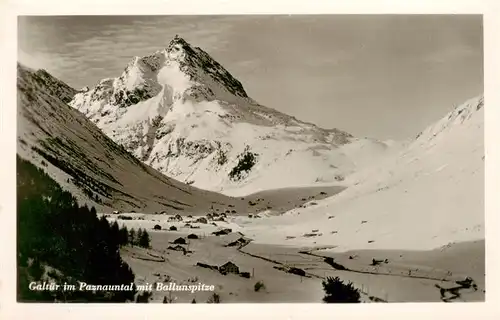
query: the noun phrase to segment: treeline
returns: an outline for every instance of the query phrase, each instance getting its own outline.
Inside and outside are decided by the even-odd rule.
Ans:
[[[120,245],[126,245],[137,246],[145,248],[150,248],[150,244],[151,240],[149,233],[144,229],[140,228],[136,231],[137,230],[133,229],[128,230],[126,226],[121,227],[120,229],[116,220],[111,226],[113,234],[116,234]]]
[[[117,285],[133,283],[135,277],[131,269],[120,257],[119,247],[129,241],[128,232],[126,238],[123,230],[119,229],[117,224],[110,225],[106,219],[97,217],[95,207],[80,206],[72,195],[64,190],[42,170],[17,156],[17,258],[18,284],[17,297],[19,302],[51,302],[55,301],[78,302],[116,302],[133,301],[136,290],[103,292],[56,290],[58,291],[36,291],[28,289],[31,282],[52,282],[62,285],[66,283],[78,286],[78,282],[85,282],[90,284]]]

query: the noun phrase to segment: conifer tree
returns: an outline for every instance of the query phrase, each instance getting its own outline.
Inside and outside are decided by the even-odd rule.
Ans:
[[[136,234],[134,229],[132,229],[134,228],[130,229],[129,234],[129,241],[128,241],[131,246],[133,246],[135,244]]]
[[[323,299],[324,303],[360,303],[360,294],[359,290],[354,287],[353,283],[350,282],[346,284],[338,277],[328,277],[322,281],[323,289],[325,291],[325,295]]]
[[[129,242],[129,234],[128,230],[126,226],[123,226],[119,231],[119,244],[122,245],[127,245]]]
[[[136,234],[136,238],[135,238],[136,240],[134,244],[138,246],[141,246],[140,243],[142,236],[143,232],[142,228],[139,228]]]
[[[149,248],[150,246],[150,237],[147,231],[145,230],[141,232],[139,240],[139,246],[146,248]]]

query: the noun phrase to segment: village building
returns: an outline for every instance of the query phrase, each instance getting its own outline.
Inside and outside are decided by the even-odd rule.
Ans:
[[[253,240],[251,239],[246,237],[240,232],[234,232],[224,237],[224,245],[228,247],[234,247],[232,246],[241,247],[247,244]]]
[[[232,232],[232,229],[226,228],[225,229],[221,229],[213,232],[211,233],[217,236],[224,235],[226,235]]]
[[[184,238],[180,237],[176,239],[176,241],[175,239],[173,243],[176,244],[186,244],[186,240]]]
[[[246,245],[252,240],[244,237],[242,237],[238,239],[227,244],[227,246],[237,246],[241,247]]]
[[[224,274],[230,273],[239,274],[239,267],[230,261],[219,267],[220,272]]]
[[[227,244],[226,246],[231,247],[240,245],[240,242],[238,240],[234,240],[236,241],[233,241]]]

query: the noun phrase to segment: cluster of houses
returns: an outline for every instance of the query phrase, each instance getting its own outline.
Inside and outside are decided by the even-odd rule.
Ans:
[[[155,230],[162,230],[162,227],[160,225],[156,224],[153,228]],[[168,230],[173,231],[177,231],[177,227],[175,226],[170,226]]]
[[[204,217],[199,217],[194,220],[194,222],[199,223],[208,224],[209,221],[222,221],[222,222],[226,221],[227,217],[231,212],[230,210],[226,210],[226,213],[219,213],[215,212],[209,213]],[[177,214],[174,216],[169,217],[167,221],[170,222],[183,222],[183,217],[179,214]],[[188,215],[187,218],[193,219],[193,215]],[[235,209],[234,211],[233,209],[234,213],[236,213]]]
[[[185,255],[188,253],[192,253],[192,251],[190,251],[186,248],[181,245],[186,245],[187,243],[186,239],[182,237],[180,237],[171,242],[176,246],[170,246],[166,249],[177,251],[181,251]],[[199,239],[198,235],[194,234],[189,234],[187,237],[187,239]]]
[[[227,215],[226,213],[218,213],[214,212],[212,213],[208,213],[206,216],[206,217],[208,220],[224,222],[226,221]]]
[[[179,214],[174,215],[176,216],[169,217],[167,221],[170,222],[179,222],[183,221],[183,217]]]
[[[246,245],[252,241],[251,239],[246,237],[240,232],[232,233],[232,229],[228,228],[222,228],[212,233],[213,234],[218,236],[223,235],[227,235],[223,238],[224,240],[224,246],[229,247],[238,247],[240,248]],[[188,244],[187,243],[186,239],[182,237],[179,237],[172,242],[173,244],[182,245]],[[192,233],[185,238],[190,239],[199,239],[199,235]]]
[[[224,236],[222,239],[224,247],[240,247],[247,245],[251,240],[239,232],[235,232],[230,228],[220,228],[212,233],[212,235],[219,236]],[[192,223],[208,224],[210,220],[214,224],[216,224],[212,221],[224,221],[227,217],[226,213],[218,213],[214,212],[206,214],[206,217],[196,217],[188,216],[189,220],[184,220],[182,216],[178,214],[168,218],[168,222],[180,222],[184,221],[187,223],[183,226],[193,228]],[[224,264],[219,266],[198,262],[197,266],[210,269],[219,272],[224,275],[235,274],[245,278],[251,278],[251,273],[249,272],[240,271],[240,269],[234,262],[229,261]],[[199,239],[198,235],[193,233],[185,237],[179,237],[170,243],[173,244],[166,249],[182,252],[185,255],[192,252],[185,247],[188,242],[187,239]],[[157,224],[152,228],[156,230],[162,230],[161,226]],[[170,226],[169,230],[174,231],[178,229],[174,226]],[[228,209],[227,213],[231,213]]]
[[[211,220],[214,226],[217,226],[216,221],[222,222],[226,222],[227,217],[227,213],[221,213],[213,212],[208,214],[205,216],[198,217],[194,217],[191,215],[186,216],[191,220],[186,220],[179,214],[172,216],[167,219],[168,222],[179,222],[186,221],[184,227],[195,229],[199,229],[201,227],[193,224],[193,223],[204,224],[208,224]],[[161,226],[157,224],[153,229],[156,230],[162,230]],[[178,229],[175,227],[170,227],[170,231],[175,231]],[[231,211],[225,210],[229,213]]]
[[[220,213],[209,213],[204,217],[199,217],[194,220],[195,221],[192,220],[191,222],[204,224],[208,224],[210,220],[211,221],[216,221],[225,222],[227,217],[228,216],[224,213],[218,214]],[[176,215],[175,217],[171,217],[167,220],[173,222],[178,221],[182,221],[182,217],[179,216],[181,215]],[[188,218],[193,218],[192,216],[188,216]]]
[[[262,218],[260,215],[256,214],[248,214],[248,218],[253,218],[255,219]]]

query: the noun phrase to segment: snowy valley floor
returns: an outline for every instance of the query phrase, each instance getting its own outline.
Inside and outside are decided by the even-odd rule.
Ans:
[[[204,223],[195,222],[200,216],[189,218],[185,212],[181,221],[173,221],[173,217],[168,215],[124,214],[134,220],[117,219],[118,223],[134,229],[145,228],[151,236],[151,248],[127,247],[122,248],[122,256],[135,272],[137,284],[153,284],[157,282],[183,284],[199,284],[214,285],[222,303],[321,303],[324,295],[321,282],[327,276],[337,276],[346,281],[351,281],[362,291],[362,301],[400,302],[485,301],[485,240],[479,240],[449,244],[438,249],[423,251],[373,249],[343,251],[335,250],[335,235],[326,234],[324,238],[319,230],[308,230],[301,237],[287,239],[276,222],[283,217],[286,224],[289,218],[265,211],[259,214],[259,218],[242,215],[240,210],[238,215],[228,214],[223,220],[219,217]],[[253,195],[254,201],[281,203],[285,206],[295,205],[300,208],[309,208],[323,190],[313,188],[304,194],[303,190],[271,191],[272,197],[267,194]],[[176,303],[190,303],[194,298],[198,304],[206,302],[212,292],[170,292],[153,290],[152,302],[163,302],[164,296]],[[237,265],[240,272],[249,272],[251,277],[247,278],[231,273],[224,275],[215,270],[196,265],[200,263],[218,267],[229,261]],[[475,287],[464,288],[460,283],[468,277],[472,278]],[[226,235],[214,236],[212,232],[228,227],[232,232]],[[290,268],[297,268],[305,272],[305,276],[290,273]],[[253,285],[261,280],[265,287],[256,292]],[[182,236],[188,243],[179,245],[172,242]],[[187,239],[188,234],[196,234],[200,239]],[[118,216],[110,214],[107,219],[114,221]],[[263,226],[268,226],[268,230],[262,234]],[[334,262],[325,260],[325,257],[332,257]],[[305,231],[310,225],[302,226],[298,225]],[[162,230],[152,230],[158,224]],[[177,227],[176,232],[168,229],[173,226]],[[332,194],[332,188],[327,193]]]
[[[479,241],[455,244],[439,249],[431,251],[366,250],[332,254],[323,254],[321,250],[250,243],[242,248],[224,246],[229,242],[225,238],[234,239],[235,233],[223,236],[208,236],[204,238],[188,240],[188,245],[182,246],[191,251],[184,256],[183,252],[167,249],[176,238],[187,235],[186,233],[171,231],[149,232],[152,236],[152,249],[126,247],[122,249],[122,256],[135,272],[137,278],[136,283],[141,284],[160,282],[182,284],[198,284],[214,285],[222,303],[320,303],[323,296],[321,279],[328,276],[337,276],[344,280],[352,281],[363,293],[362,297],[364,301],[401,302],[484,301],[485,292],[484,253],[484,241]],[[171,296],[167,292],[153,291],[152,302],[161,302],[166,296],[178,303],[189,303],[194,299],[199,303],[205,303],[212,292],[172,292]],[[235,274],[223,275],[217,271],[197,266],[199,262],[204,264],[221,266],[229,261],[235,263],[242,272],[249,272],[252,276],[248,279]],[[472,278],[477,286],[476,290],[472,288],[463,288],[455,282],[465,280],[467,276]],[[294,267],[304,270],[307,276],[301,276],[280,270],[283,266]],[[324,256],[334,257],[334,261],[349,270],[337,270],[325,261]],[[254,286],[257,281],[262,281],[266,287],[255,293]],[[372,259],[388,261],[372,267]]]

